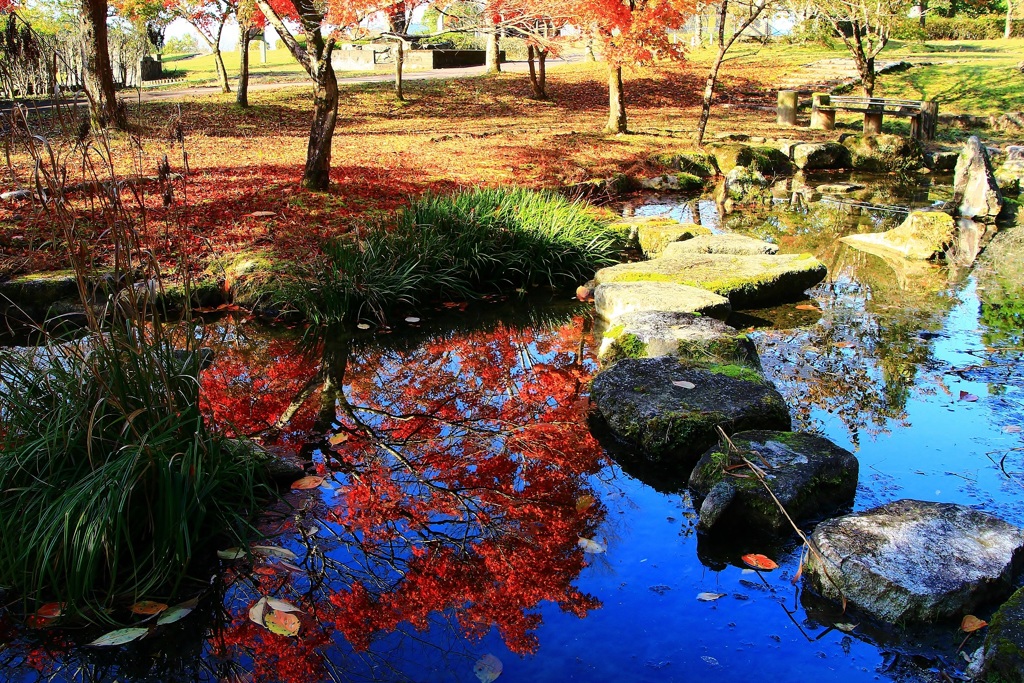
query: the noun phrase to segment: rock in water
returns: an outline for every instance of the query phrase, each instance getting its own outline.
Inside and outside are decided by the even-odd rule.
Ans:
[[[838,603],[841,591],[849,603],[886,622],[927,622],[960,617],[981,604],[1009,593],[1024,550],[1024,531],[997,518],[962,505],[906,500],[900,500],[874,509],[830,520],[818,525],[812,536],[824,562],[812,554],[804,575],[816,592]]]
[[[709,147],[715,158],[721,173],[725,174],[737,167],[746,167],[764,176],[788,175],[793,169],[792,163],[786,155],[779,150],[772,147],[757,146],[729,143],[715,143]]]
[[[794,164],[801,170],[834,170],[850,168],[852,164],[850,151],[843,145],[833,142],[799,144],[793,147],[792,152]]]
[[[801,432],[746,431],[734,434],[730,439],[743,455],[767,474],[767,483],[792,519],[798,523],[836,512],[852,504],[857,486],[859,465],[854,455],[820,436]],[[789,522],[756,476],[748,470],[736,470],[732,473],[750,475],[746,480],[727,475],[724,468],[742,462],[736,455],[730,454],[726,444],[718,444],[707,451],[696,465],[689,479],[689,486],[698,499],[707,496],[717,487],[724,485],[734,488],[736,493],[726,511],[714,508],[715,519],[706,519],[701,508],[700,527],[709,530],[720,518],[723,523],[776,533],[787,532],[791,529]]]
[[[711,254],[756,255],[775,255],[778,251],[778,246],[764,241],[738,234],[718,234],[700,236],[681,242],[675,242],[667,246],[663,254],[667,258],[672,258],[680,254],[698,253]]]
[[[648,221],[637,224],[637,238],[641,249],[647,258],[655,258],[660,257],[667,245],[676,242],[689,240],[698,236],[711,234],[710,229],[701,225],[660,220],[661,221]]]
[[[993,173],[1001,192],[1013,195],[1020,194],[1022,182],[1024,179],[1024,146],[1010,146],[1007,151],[1007,157],[1003,164]]]
[[[914,260],[928,260],[943,254],[954,242],[956,235],[956,224],[953,218],[945,213],[937,211],[913,211],[901,225],[887,232],[849,235],[842,237],[841,241],[863,251],[880,255],[897,255]]]
[[[924,166],[924,157],[918,143],[913,139],[897,135],[883,134],[874,135],[857,135],[846,138],[842,143],[850,152],[854,169],[872,172],[907,172],[916,170]]]
[[[625,314],[651,311],[692,313],[724,319],[731,311],[731,306],[727,298],[699,288],[663,282],[624,282],[598,285],[594,293],[596,310],[599,316],[607,320],[613,320]]]
[[[684,172],[665,174],[642,180],[640,184],[643,188],[658,191],[689,192],[698,192],[704,187],[704,180],[696,175]]]
[[[1024,589],[1020,589],[1004,604],[993,615],[986,633],[983,649],[984,655],[981,680],[988,681],[999,681],[1003,683],[1024,683]]]
[[[760,369],[756,348],[749,338],[719,320],[705,316],[682,312],[647,311],[625,314],[614,319],[604,332],[598,355],[603,361],[610,362],[623,358],[652,358],[664,356],[674,356],[693,361],[745,365]]]
[[[805,290],[822,281],[827,273],[826,267],[810,254],[784,255],[682,254],[643,262],[621,264],[599,270],[594,277],[598,284],[630,282],[665,282],[705,289],[728,298],[734,308],[801,298]]]
[[[986,221],[994,220],[1001,211],[1003,202],[992,168],[987,150],[976,136],[972,136],[965,144],[957,163],[955,171],[953,203],[960,216]]]
[[[789,429],[790,417],[782,396],[757,372],[749,368],[732,365],[702,368],[668,357],[652,359],[623,359],[595,377],[591,397],[599,415],[619,439],[639,447],[644,457],[652,460],[671,459],[678,464],[691,465],[700,453],[717,441],[716,427],[720,425],[727,433],[747,429]]]

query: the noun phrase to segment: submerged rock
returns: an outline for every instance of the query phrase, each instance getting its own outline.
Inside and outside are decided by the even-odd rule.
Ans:
[[[988,152],[976,136],[972,136],[965,144],[957,163],[955,171],[953,203],[959,215],[984,221],[994,220],[1001,211],[1003,202],[992,168]]]
[[[793,165],[787,155],[774,147],[754,146],[739,144],[712,144],[710,148],[716,159],[718,168],[725,174],[737,167],[747,167],[765,176],[787,175],[792,173]]]
[[[726,318],[731,310],[729,299],[700,288],[664,282],[640,282],[607,283],[598,285],[594,293],[596,310],[599,316],[607,320],[613,320],[625,314],[650,311],[690,313],[719,318]]]
[[[893,254],[914,260],[928,260],[941,255],[954,243],[957,230],[955,221],[949,214],[937,211],[913,211],[901,225],[887,232],[849,235],[842,237],[840,241],[870,253]]]
[[[870,172],[907,172],[917,170],[924,166],[924,157],[918,143],[911,138],[887,134],[877,134],[873,135],[858,135],[847,137],[842,144],[848,149],[851,156],[852,168]]]
[[[651,359],[623,359],[595,377],[591,397],[598,413],[616,437],[640,448],[644,457],[655,460],[671,458],[677,464],[687,466],[693,463],[699,454],[717,440],[716,426],[721,426],[727,433],[747,429],[789,429],[790,417],[783,398],[759,373],[749,368],[732,365],[703,368],[668,357]]]
[[[811,537],[822,557],[812,554],[804,575],[816,592],[834,601],[840,601],[840,591],[849,603],[885,622],[934,621],[959,617],[985,602],[1008,594],[1024,550],[1024,531],[997,518],[962,505],[906,500],[900,500],[874,509],[830,520],[818,525]]]
[[[821,143],[808,143],[796,145],[792,149],[793,161],[797,168],[803,170],[837,170],[851,167],[851,157],[850,152],[845,146],[835,142],[823,142]]]
[[[682,312],[648,311],[627,314],[617,317],[603,333],[598,355],[602,360],[611,361],[623,358],[652,358],[664,356],[676,356],[687,360],[704,363],[739,364],[760,368],[756,348],[750,339],[725,323],[710,317]]]
[[[740,307],[777,302],[802,297],[805,290],[822,281],[827,273],[826,267],[810,254],[792,255],[774,255],[688,254],[682,253],[670,258],[662,258],[644,262],[621,264],[599,270],[595,277],[598,284],[630,282],[664,282],[706,289],[728,298],[733,307]]]
[[[1009,600],[1000,607],[992,617],[986,633],[983,647],[982,680],[1004,683],[1024,683],[1024,587],[1013,594]]]
[[[852,504],[858,481],[858,461],[854,455],[820,436],[801,432],[746,431],[734,434],[730,439],[744,456],[764,471],[768,485],[793,520],[799,523],[832,513]],[[689,486],[697,498],[708,496],[717,488],[728,487],[735,491],[726,510],[717,502],[706,516],[702,505],[699,527],[707,531],[719,522],[778,533],[790,531],[789,522],[756,476],[748,469],[735,470],[731,473],[750,477],[745,479],[728,475],[724,468],[743,461],[730,453],[726,444],[717,444],[704,454],[691,473]],[[724,501],[724,494],[720,490],[718,497]]]
[[[694,253],[707,254],[764,255],[775,255],[778,251],[778,246],[761,240],[738,234],[717,234],[700,236],[682,242],[678,242],[668,245],[663,255],[667,258],[671,258],[677,255]]]
[[[679,223],[673,220],[667,221],[663,219],[658,221],[648,221],[637,224],[637,238],[642,252],[649,258],[658,258],[668,245],[675,242],[688,240],[698,236],[711,234],[710,228],[691,223]]]

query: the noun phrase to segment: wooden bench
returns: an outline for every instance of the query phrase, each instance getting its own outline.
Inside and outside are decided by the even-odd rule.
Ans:
[[[837,111],[859,112],[864,114],[863,132],[868,135],[881,133],[883,116],[911,117],[911,137],[921,140],[934,140],[936,124],[938,119],[938,103],[934,101],[922,101],[844,96],[835,96],[819,93],[813,95],[812,105],[811,128],[829,130],[835,128],[835,115]]]

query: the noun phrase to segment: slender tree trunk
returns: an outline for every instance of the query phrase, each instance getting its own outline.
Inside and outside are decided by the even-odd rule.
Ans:
[[[1013,4],[1012,0],[1007,0],[1007,10],[1005,26],[1004,33],[1004,39],[1010,39],[1012,35],[1012,16]]]
[[[541,96],[541,99],[546,100],[550,98],[546,90],[546,61],[548,54],[548,50],[544,49],[538,49],[538,77]]]
[[[702,145],[710,115],[711,106],[713,101],[713,96],[719,70],[724,58],[726,51],[720,42],[720,46],[717,55],[707,76],[703,97],[702,110],[698,125],[696,140],[698,146]]]
[[[486,53],[486,72],[492,74],[501,72],[500,53],[500,42],[497,28],[494,23],[493,19],[489,17],[487,22],[489,27],[489,32],[487,36]]]
[[[399,101],[404,101],[403,82],[404,56],[404,47],[403,42],[400,38],[396,43],[394,49],[395,79],[395,86],[396,96]]]
[[[249,106],[248,98],[249,64],[249,48],[253,34],[253,30],[249,28],[243,28],[240,32],[240,45],[241,49],[240,62],[240,69],[236,97],[236,101],[239,106],[244,108]]]
[[[605,129],[606,133],[627,133],[627,121],[622,76],[622,66],[609,63],[609,118]]]
[[[596,61],[596,57],[594,51],[594,40],[592,35],[588,35],[585,45],[585,53],[584,60],[588,62],[592,62]]]
[[[864,66],[862,70],[862,87],[865,97],[873,97],[876,79],[875,66],[875,57],[868,57],[863,60]]]
[[[94,124],[100,127],[111,126],[124,130],[128,127],[126,114],[117,101],[108,49],[107,22],[107,0],[82,0],[80,19],[81,37],[81,49],[83,60],[82,81],[90,106],[90,113]]]
[[[527,53],[528,57],[529,75],[534,99],[541,100],[548,100],[548,95],[546,92],[546,64],[547,50],[537,48],[532,45],[528,45]]]
[[[219,82],[222,93],[230,93],[231,91],[229,84],[228,77],[219,45],[219,40],[213,50],[214,61],[217,69]]]
[[[337,121],[337,113],[339,100],[337,79],[328,53],[317,61],[314,79],[314,107],[308,147],[306,165],[301,183],[304,188],[315,190],[327,190],[330,183],[331,152],[333,135]]]

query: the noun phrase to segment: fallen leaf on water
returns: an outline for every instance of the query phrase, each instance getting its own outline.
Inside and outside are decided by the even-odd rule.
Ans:
[[[971,633],[979,630],[988,625],[986,621],[980,619],[973,615],[967,615],[963,617],[960,628],[964,633]]]
[[[285,612],[273,612],[264,617],[264,624],[269,631],[276,634],[291,637],[296,636],[300,629],[300,621],[295,615]]]
[[[578,537],[578,546],[583,549],[584,552],[590,554],[600,554],[606,552],[606,546],[592,539]]]
[[[850,633],[856,629],[860,624],[844,623],[835,623],[835,628],[841,631],[846,633]]]
[[[715,601],[727,595],[723,593],[705,592],[701,592],[696,596],[699,601],[703,601],[710,602]]]
[[[671,383],[675,386],[680,387],[686,389],[695,389],[695,384],[691,382],[685,381],[674,381]]]
[[[220,559],[227,560],[237,560],[246,556],[246,552],[239,548],[229,548],[229,549],[218,551],[217,555]]]
[[[35,613],[35,616],[44,619],[54,619],[61,616],[63,613],[64,604],[59,602],[51,602],[43,605],[38,608]]]
[[[838,348],[853,348],[857,345],[855,343],[848,341],[842,341],[832,344]]]
[[[276,557],[287,560],[298,560],[298,556],[293,552],[287,549],[273,546],[253,546],[252,550],[264,555]]]
[[[420,322],[420,318],[411,316],[405,318],[405,322],[412,324],[415,324]]]
[[[160,615],[157,620],[157,625],[165,625],[175,623],[186,617],[195,609],[196,600],[191,600],[184,603],[171,607]]]
[[[289,613],[294,612],[302,612],[299,608],[288,602],[279,599],[267,597],[267,605],[276,611]]]
[[[959,400],[969,402],[975,402],[979,400],[978,396],[965,391],[960,391],[959,396]]]
[[[795,306],[796,310],[807,311],[811,311],[820,312],[821,309],[814,305],[808,304],[802,304]]]
[[[310,490],[315,489],[321,486],[325,480],[325,477],[315,476],[307,476],[296,481],[291,484],[291,490]]]
[[[498,658],[490,654],[485,654],[478,660],[474,666],[474,673],[481,683],[490,683],[497,679],[501,674],[503,670],[503,664]]]
[[[170,607],[166,604],[147,600],[143,600],[131,605],[129,609],[133,613],[138,615],[149,616],[155,615],[165,611]]]
[[[135,628],[126,628],[113,631],[106,634],[88,644],[89,646],[102,647],[107,647],[120,645],[135,641],[150,633],[148,628]]]
[[[1003,432],[1010,434],[1019,433],[1022,431],[1022,427],[1018,425],[1008,425],[1003,428]]]
[[[356,325],[357,329],[365,331],[365,330],[369,330],[371,327],[369,324],[361,323]]]
[[[332,435],[328,440],[328,443],[332,446],[336,446],[341,444],[349,439],[349,434],[344,432],[343,432]]]
[[[578,497],[576,501],[576,510],[581,513],[593,506],[596,502],[594,496],[587,494],[585,494]]]
[[[770,571],[778,568],[778,564],[766,556],[759,554],[748,554],[741,557],[741,560],[747,565],[756,569]]]
[[[262,626],[264,625],[264,620],[268,599],[264,596],[250,608],[248,615],[251,621]]]

